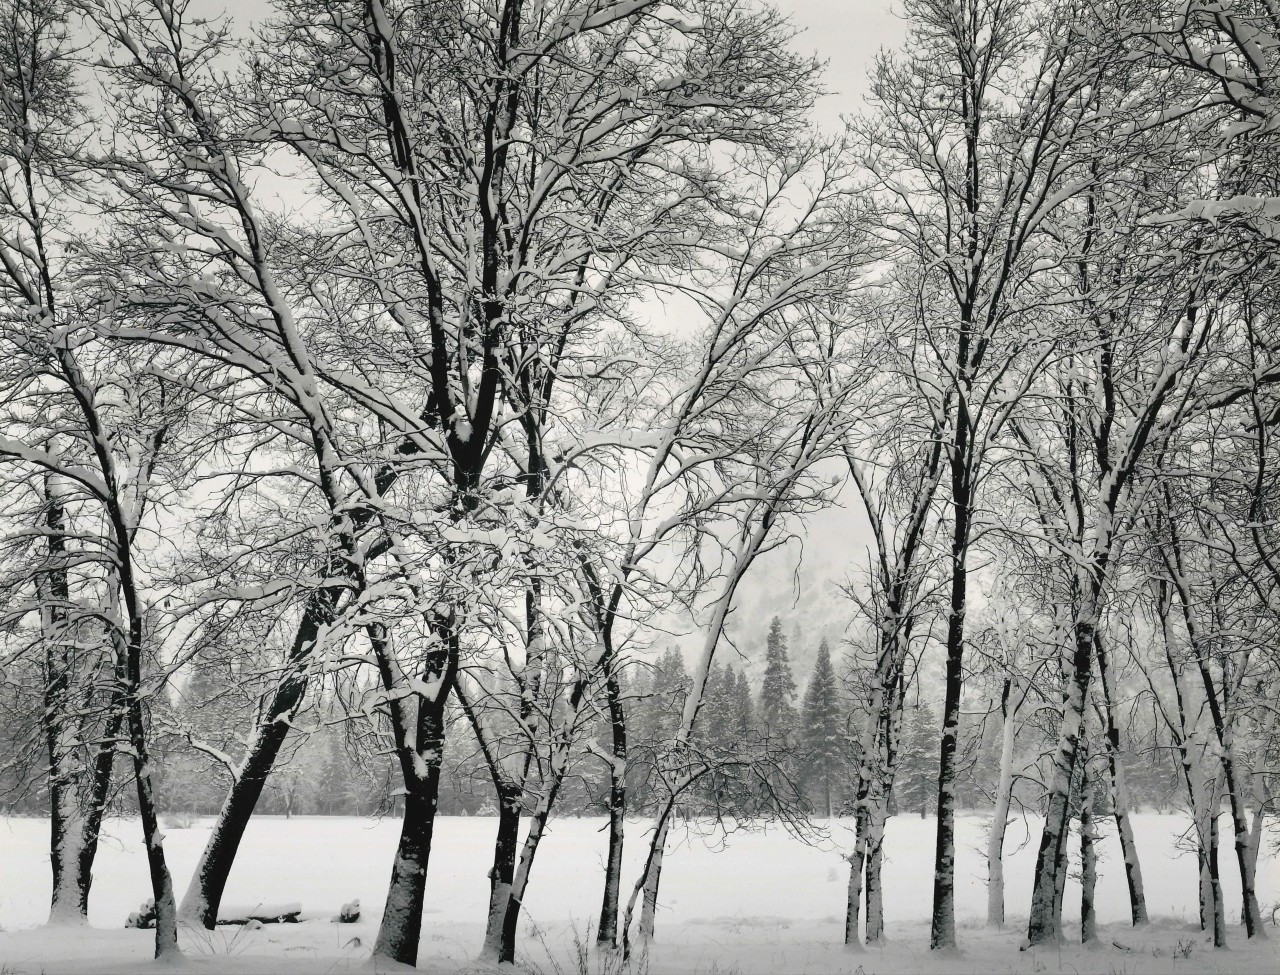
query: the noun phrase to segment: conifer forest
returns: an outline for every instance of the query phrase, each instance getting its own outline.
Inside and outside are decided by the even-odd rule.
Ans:
[[[0,973],[451,971],[655,975],[679,973],[1275,972],[1280,885],[1280,0],[0,0]]]

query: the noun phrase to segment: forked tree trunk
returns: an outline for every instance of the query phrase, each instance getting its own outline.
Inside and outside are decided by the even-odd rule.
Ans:
[[[541,842],[563,778],[568,759],[567,742],[562,741],[556,755],[551,762],[547,786],[531,817],[529,830],[521,849],[520,856],[505,904],[498,957],[499,963],[514,964],[518,922],[536,854]]]
[[[118,739],[125,718],[123,701],[117,700],[112,702],[102,742],[98,747],[89,771],[91,776],[87,794],[79,795],[79,801],[83,804],[70,828],[65,834],[72,837],[72,843],[57,846],[55,837],[56,857],[52,860],[55,879],[49,923],[79,925],[87,923],[88,902],[93,878],[92,870],[96,858],[102,821],[111,784]]]
[[[848,858],[850,865],[850,875],[847,893],[845,928],[845,946],[858,949],[862,945],[860,933],[862,898],[867,850],[869,839],[869,813],[864,785],[860,784],[859,791],[865,793],[859,797],[855,813],[855,842],[853,851]]]
[[[1074,629],[1075,643],[1071,673],[1053,763],[1053,773],[1041,842],[1037,855],[1028,928],[1027,944],[1032,947],[1056,941],[1060,934],[1057,916],[1059,878],[1069,825],[1071,789],[1084,726],[1084,718],[1090,680],[1097,605],[1090,600],[1081,608]]]

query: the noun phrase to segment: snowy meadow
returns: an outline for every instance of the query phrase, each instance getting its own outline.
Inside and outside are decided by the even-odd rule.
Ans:
[[[1275,941],[1251,946],[1233,924],[1230,952],[1216,954],[1198,922],[1195,851],[1182,835],[1189,823],[1177,815],[1136,815],[1135,827],[1147,872],[1150,925],[1132,930],[1115,831],[1103,831],[1097,904],[1103,936],[1093,950],[1078,946],[1079,885],[1069,879],[1063,909],[1068,934],[1062,944],[1019,953],[1027,919],[1013,911],[1005,931],[986,929],[985,835],[989,817],[960,815],[957,913],[960,953],[937,959],[927,949],[935,820],[899,815],[888,822],[884,911],[892,937],[871,949],[855,950],[842,944],[852,820],[834,820],[807,844],[777,828],[723,833],[696,822],[673,833],[654,942],[627,966],[592,943],[607,819],[559,819],[545,840],[545,871],[531,883],[530,906],[521,922],[515,971],[529,973],[578,972],[580,959],[590,973],[650,972],[654,975],[781,973],[1055,973],[1273,973],[1278,959]],[[234,905],[301,903],[301,923],[185,931],[180,938],[188,956],[180,969],[216,973],[295,973],[401,970],[394,962],[369,960],[368,947],[377,933],[379,899],[396,845],[399,823],[354,817],[257,817],[250,827],[226,893]],[[47,823],[32,818],[0,820],[0,927],[0,970],[12,973],[119,973],[152,970],[150,932],[123,929],[125,918],[150,892],[135,822],[112,821],[105,836],[88,914],[93,929],[44,929],[48,899]],[[495,818],[440,817],[428,882],[419,969],[438,973],[494,971],[492,964],[479,960],[490,884],[479,867],[492,852]],[[1025,903],[1030,894],[1039,821],[1011,824],[1005,870],[1012,903]],[[175,876],[186,879],[208,834],[208,824],[165,830]],[[1272,852],[1259,863],[1259,885],[1270,912],[1280,897],[1280,862]],[[340,906],[357,897],[367,907],[354,925],[332,922]],[[1235,904],[1240,889],[1226,876],[1223,897]],[[640,866],[638,851],[627,858],[626,875],[633,878]],[[627,823],[637,834],[649,824]]]

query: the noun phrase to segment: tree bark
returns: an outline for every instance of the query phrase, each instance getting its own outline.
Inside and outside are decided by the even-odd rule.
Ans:
[[[308,684],[304,668],[324,624],[332,621],[337,592],[321,590],[309,600],[295,637],[288,661],[288,670],[279,682],[247,753],[228,792],[181,903],[180,917],[211,930],[215,928],[221,899],[245,831],[268,778],[291,729],[289,719],[301,704]]]
[[[1016,706],[1010,706],[1012,681],[1006,677],[1002,694],[1002,708],[1004,716],[1002,734],[1002,742],[996,803],[987,844],[988,892],[987,925],[998,929],[1003,927],[1005,919],[1003,859],[1003,846],[1006,832],[1012,792],[1013,774],[1013,760],[1016,729]]]
[[[1090,680],[1096,613],[1095,604],[1091,601],[1081,607],[1074,628],[1075,645],[1069,689],[1063,704],[1063,712],[1054,760],[1054,768],[1041,843],[1038,851],[1029,920],[1027,943],[1032,947],[1057,940],[1060,933],[1056,915],[1058,881],[1070,818],[1070,793],[1084,725],[1085,708]]]
[[[1129,803],[1123,768],[1119,729],[1115,716],[1109,671],[1108,654],[1100,634],[1095,634],[1095,647],[1099,670],[1099,679],[1103,694],[1105,734],[1109,774],[1110,796],[1123,858],[1131,908],[1131,924],[1135,927],[1146,924],[1148,919],[1141,867],[1129,813]]]
[[[1081,943],[1085,945],[1097,945],[1097,934],[1095,908],[1096,870],[1096,834],[1092,808],[1094,799],[1092,777],[1086,761],[1084,766],[1080,814],[1079,818],[1081,843]]]
[[[397,753],[405,792],[401,833],[373,955],[414,966],[420,941],[426,879],[433,837],[446,732],[446,706],[457,676],[459,650],[452,612],[431,614],[428,624],[436,640],[423,665],[423,685],[435,684],[435,697],[424,692],[417,694],[416,716],[412,730],[404,698],[391,695],[389,702]],[[385,690],[389,692],[396,688],[386,633],[377,623],[368,629]]]
[[[507,925],[506,916],[515,874],[518,847],[522,791],[512,787],[499,794],[499,820],[495,843],[493,865],[490,871],[491,893],[484,940],[482,948],[482,957],[495,959],[501,957]]]
[[[383,914],[373,952],[374,957],[383,957],[411,966],[416,965],[422,922],[426,878],[432,843],[439,782],[440,766],[436,763],[428,767],[426,775],[405,794],[404,815]]]
[[[657,894],[663,862],[668,825],[665,821],[660,828],[660,835],[655,838],[653,854],[644,886],[642,911],[639,932],[639,941],[646,944],[653,940],[656,923]]]
[[[611,731],[612,760],[609,764],[610,786],[609,815],[609,838],[602,903],[597,936],[597,943],[611,945],[616,943],[619,910],[626,807],[627,736],[624,710],[620,697],[621,691],[611,660],[606,685]]]
[[[884,797],[878,794],[870,814],[870,834],[868,843],[866,863],[866,941],[868,945],[882,941],[884,933],[882,870],[882,852],[885,826]]]
[[[861,947],[860,929],[862,899],[867,847],[869,840],[869,813],[865,794],[859,797],[855,815],[855,843],[853,852],[849,855],[850,875],[847,897],[844,944],[849,947]],[[865,790],[860,783],[860,792]]]
[[[956,947],[954,906],[955,872],[955,775],[960,703],[963,684],[964,625],[967,608],[967,554],[972,501],[967,465],[969,418],[964,402],[957,406],[956,441],[951,447],[951,474],[954,517],[952,540],[950,602],[946,643],[945,689],[939,766],[936,837],[930,949],[951,949]]]

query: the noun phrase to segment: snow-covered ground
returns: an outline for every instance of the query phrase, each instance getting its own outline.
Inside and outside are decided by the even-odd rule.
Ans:
[[[1035,820],[1010,827],[1006,870],[1009,925],[1002,933],[985,930],[985,864],[981,853],[987,818],[976,814],[960,819],[957,912],[960,954],[940,957],[927,950],[935,823],[912,816],[891,819],[886,842],[885,907],[888,944],[856,954],[841,945],[848,865],[840,858],[850,822],[836,821],[826,840],[808,846],[780,830],[736,832],[727,838],[686,833],[665,863],[656,944],[628,970],[640,973],[702,973],[1097,972],[1107,975],[1178,972],[1271,973],[1280,969],[1280,930],[1269,942],[1247,944],[1242,929],[1232,925],[1230,952],[1215,952],[1198,929],[1194,854],[1180,851],[1177,838],[1187,823],[1179,816],[1139,815],[1135,822],[1153,923],[1143,932],[1129,929],[1127,894],[1114,830],[1104,836],[1097,905],[1105,947],[1087,952],[1071,942],[1051,951],[1020,953],[1039,827]],[[400,823],[359,819],[254,817],[223,900],[229,904],[299,901],[304,923],[183,933],[184,968],[211,973],[272,973],[374,970],[368,961]],[[0,974],[150,971],[151,932],[122,929],[126,916],[149,896],[137,822],[110,822],[97,862],[90,912],[91,930],[43,930],[50,893],[46,821],[0,818]],[[599,904],[605,846],[604,819],[557,820],[540,850],[527,900],[518,968],[529,973],[623,973],[617,959],[588,952],[581,964],[575,940],[590,946]],[[419,968],[433,972],[484,971],[474,961],[481,939],[495,820],[480,817],[440,819],[431,860]],[[166,850],[181,894],[209,830],[205,822],[192,828],[167,828]],[[1268,848],[1259,867],[1259,897],[1268,918],[1280,898],[1280,862]],[[1240,910],[1231,849],[1224,847],[1224,894],[1233,920]],[[357,924],[337,925],[330,920],[344,902],[359,897],[366,912]],[[638,870],[644,823],[629,829],[628,888]],[[1071,882],[1067,892],[1068,941],[1078,937],[1079,889]]]

